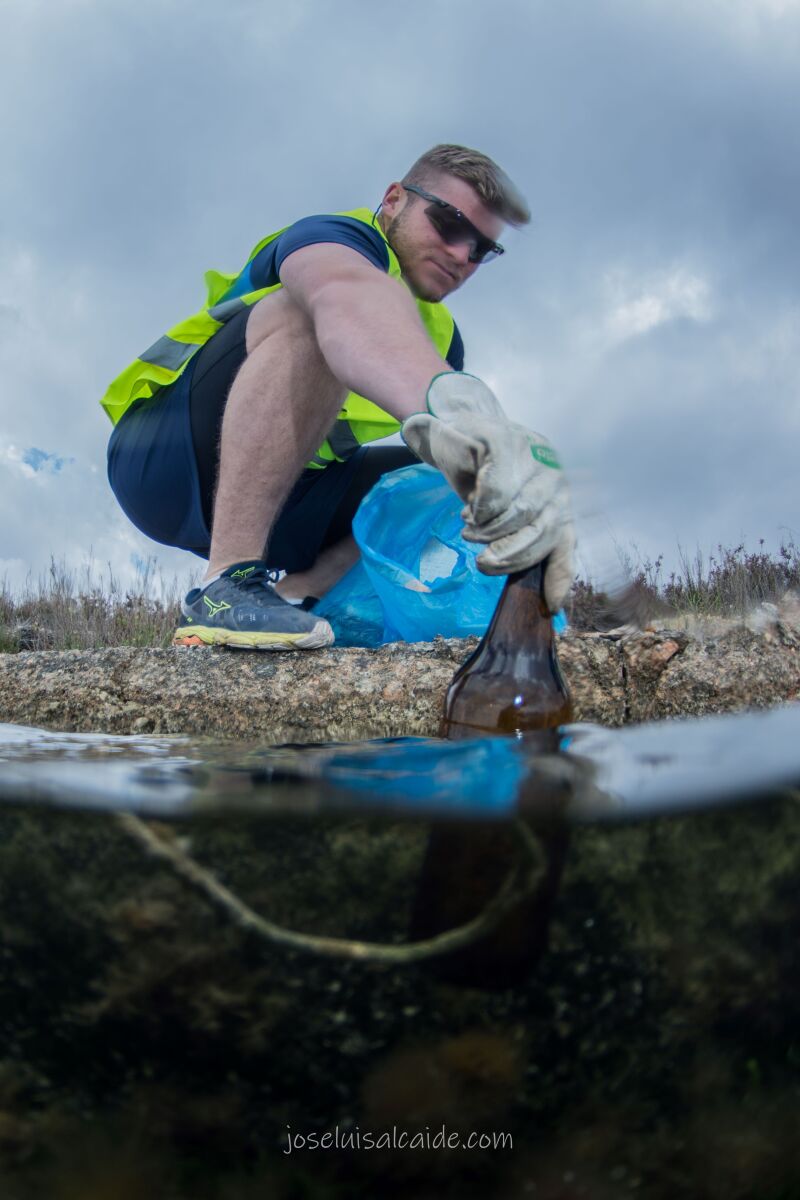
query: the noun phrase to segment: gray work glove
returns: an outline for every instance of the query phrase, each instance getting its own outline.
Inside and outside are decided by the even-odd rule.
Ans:
[[[438,374],[429,385],[427,400],[429,412],[411,415],[402,425],[402,436],[411,450],[423,460],[441,471],[466,505],[461,514],[465,522],[464,538],[487,546],[476,562],[485,575],[505,574],[521,570],[548,558],[544,585],[545,601],[553,613],[562,606],[574,578],[573,556],[575,537],[567,485],[553,448],[544,437],[508,420],[492,391],[477,377],[458,372]]]

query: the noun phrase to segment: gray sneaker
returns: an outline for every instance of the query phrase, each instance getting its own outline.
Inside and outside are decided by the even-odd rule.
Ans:
[[[186,646],[219,645],[258,650],[310,649],[325,647],[334,643],[334,633],[328,622],[287,602],[276,593],[272,584],[275,577],[262,561],[249,561],[232,565],[217,579],[203,588],[192,589],[181,604],[184,621],[174,634],[173,644]]]

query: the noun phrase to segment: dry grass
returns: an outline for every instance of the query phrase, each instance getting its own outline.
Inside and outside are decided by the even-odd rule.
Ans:
[[[192,584],[190,580],[166,580],[150,558],[143,566],[134,586],[123,590],[109,565],[100,572],[92,560],[76,571],[53,558],[46,576],[30,581],[15,595],[6,582],[0,582],[0,651],[85,649],[118,646],[160,647],[169,645],[177,622],[180,599]],[[679,570],[664,576],[662,558],[625,562],[629,583],[622,593],[612,598],[584,579],[577,579],[566,607],[571,626],[577,630],[606,629],[627,623],[645,624],[654,617],[681,615],[743,617],[760,604],[777,602],[788,592],[800,592],[800,550],[790,538],[771,556],[760,541],[758,551],[748,552],[743,544],[731,549],[720,546],[706,559],[698,550],[692,558],[681,551]]]
[[[144,647],[168,646],[176,626],[180,599],[191,584],[175,578],[168,582],[156,568],[154,560],[146,560],[133,586],[123,590],[109,565],[101,571],[91,559],[78,571],[68,568],[64,562],[52,558],[47,574],[35,581],[28,579],[21,591],[15,594],[4,580],[0,585],[0,651],[87,649],[126,645]]]
[[[633,567],[629,558],[622,555],[630,583],[619,596],[610,597],[594,588],[591,583],[580,579],[574,585],[567,607],[570,622],[575,629],[609,628],[629,622],[644,625],[652,618],[685,615],[742,618],[764,603],[776,603],[789,592],[800,592],[800,550],[789,537],[774,556],[765,551],[763,538],[757,551],[748,552],[744,544],[731,548],[720,546],[706,559],[699,549],[692,558],[681,549],[679,569],[664,577],[662,556],[653,561],[646,558]]]
[[[762,538],[758,551],[748,553],[743,544],[731,549],[718,546],[716,555],[710,555],[706,565],[699,550],[691,561],[682,553],[680,574],[671,573],[667,580],[661,581],[661,559],[651,566],[645,563],[647,581],[662,595],[665,602],[679,611],[710,613],[717,615],[743,615],[757,605],[778,600],[788,591],[796,591],[800,585],[800,552],[791,539],[781,544],[777,556],[773,557],[764,551]]]

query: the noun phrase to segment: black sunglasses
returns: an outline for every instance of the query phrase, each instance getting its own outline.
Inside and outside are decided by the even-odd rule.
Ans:
[[[470,262],[477,263],[486,262],[504,253],[504,248],[483,235],[468,219],[463,212],[448,202],[414,185],[402,185],[405,191],[411,192],[431,202],[425,210],[426,215],[436,231],[446,244],[455,245],[467,242],[471,244],[471,249],[468,257]]]

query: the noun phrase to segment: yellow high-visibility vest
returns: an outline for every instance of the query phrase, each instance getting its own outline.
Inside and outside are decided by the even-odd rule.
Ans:
[[[127,367],[112,381],[101,401],[113,424],[140,398],[149,398],[176,381],[196,353],[229,319],[264,296],[279,289],[280,283],[225,300],[242,272],[232,275],[210,270],[205,275],[207,290],[206,306],[190,317],[178,323]],[[388,436],[400,429],[400,422],[366,398],[350,391],[327,438],[307,466],[321,469],[333,461],[342,461],[362,444]],[[416,300],[420,316],[436,348],[445,358],[452,340],[455,325],[452,316],[443,304]],[[370,208],[360,208],[335,215],[354,218],[377,230],[386,245],[390,277],[403,279],[399,262]],[[253,249],[243,270],[265,246],[286,231],[287,226],[262,239]]]

